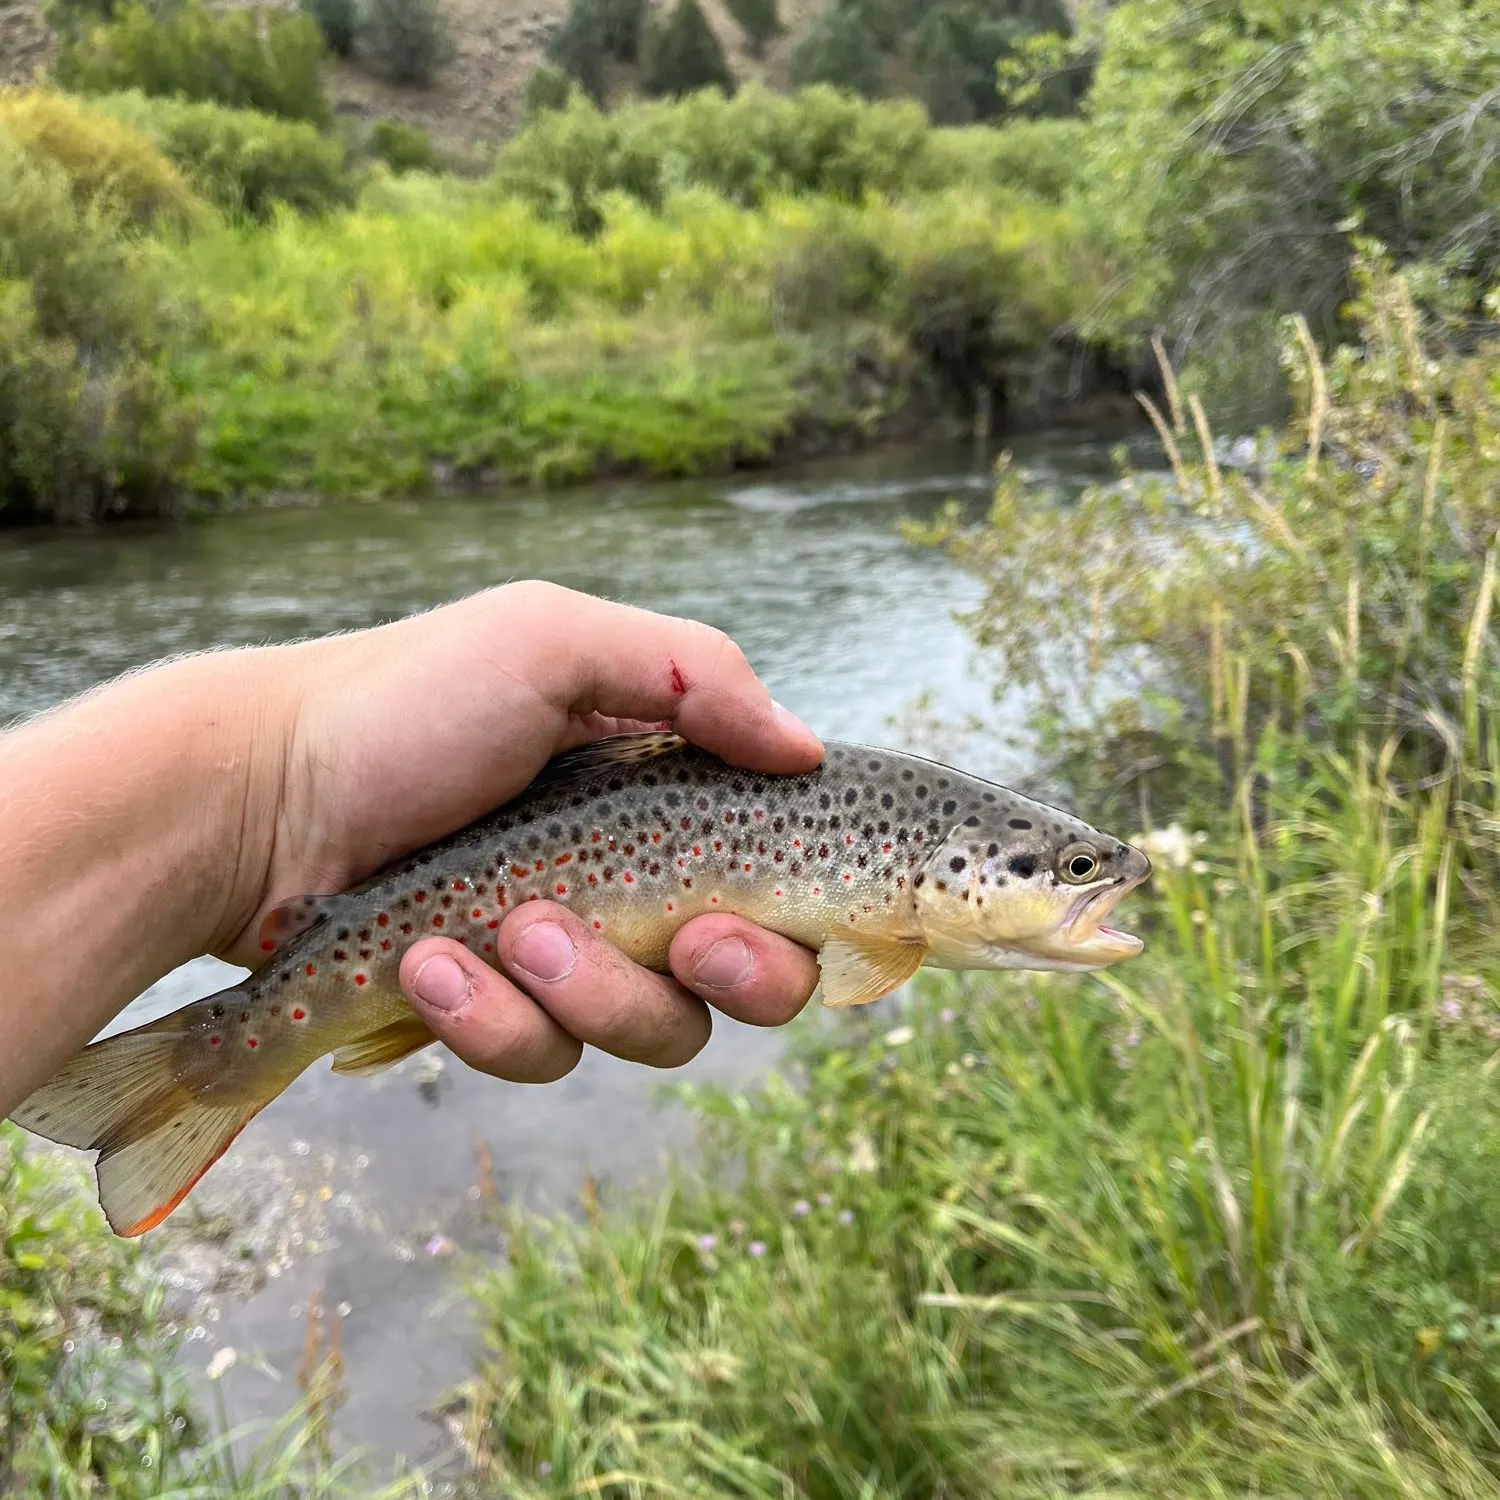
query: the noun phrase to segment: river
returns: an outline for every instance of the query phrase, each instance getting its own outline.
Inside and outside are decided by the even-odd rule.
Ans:
[[[951,722],[1004,710],[953,613],[975,602],[977,586],[938,554],[907,547],[895,532],[901,515],[929,515],[951,497],[981,510],[990,491],[989,456],[969,446],[876,452],[787,470],[711,481],[250,511],[169,527],[0,533],[0,723],[56,702],[127,669],[177,651],[287,639],[371,625],[513,578],[535,577],[715,624],[734,636],[777,698],[825,736],[921,747],[928,714]],[[425,1054],[374,1080],[339,1080],[320,1065],[257,1119],[153,1242],[189,1332],[184,1356],[197,1369],[237,1351],[224,1385],[233,1418],[277,1415],[293,1401],[309,1296],[338,1313],[348,1384],[338,1435],[389,1458],[439,1459],[451,1440],[422,1409],[469,1372],[472,1334],[460,1286],[470,1255],[496,1256],[499,1233],[485,1211],[481,1151],[490,1153],[499,1196],[562,1209],[575,1205],[586,1173],[622,1188],[651,1180],[666,1153],[687,1143],[685,1120],[653,1099],[664,1077],[749,1083],[775,1065],[784,1037],[715,1018],[714,1039],[690,1066],[666,1076],[590,1053],[568,1079],[544,1089],[503,1084]],[[1110,475],[1113,437],[1063,432],[1010,442],[1018,466],[1064,502],[1085,482]],[[206,957],[165,976],[109,1029],[132,1025],[221,987],[241,973]],[[982,731],[942,743],[974,770],[1003,777],[1016,769],[1013,751]]]

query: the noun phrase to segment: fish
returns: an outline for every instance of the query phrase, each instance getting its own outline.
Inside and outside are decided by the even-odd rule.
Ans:
[[[1146,854],[1068,813],[938,762],[897,750],[828,741],[823,761],[808,773],[775,776],[738,769],[665,729],[606,737],[553,758],[522,793],[491,813],[342,892],[296,894],[270,910],[259,931],[265,959],[245,980],[154,1021],[92,1042],[12,1112],[12,1120],[43,1139],[95,1152],[99,1201],[112,1231],[129,1239],[158,1226],[179,1206],[254,1117],[324,1055],[336,1074],[367,1077],[437,1040],[400,991],[398,966],[408,946],[433,934],[455,939],[496,968],[499,924],[518,905],[544,899],[565,905],[634,962],[665,974],[672,937],[684,923],[710,912],[733,913],[817,951],[824,1006],[868,1005],[900,988],[920,969],[1090,971],[1140,953],[1142,940],[1105,924],[1117,903],[1152,873]]]

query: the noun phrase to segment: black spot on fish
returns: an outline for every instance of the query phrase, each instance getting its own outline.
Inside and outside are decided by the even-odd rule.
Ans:
[[[831,805],[831,798],[829,794],[825,792],[820,795],[819,800],[819,807],[824,810],[828,810]]]
[[[843,800],[846,806],[854,806],[858,800],[858,791],[854,788],[850,788],[845,792]]]
[[[970,815],[964,822],[964,826],[968,828],[976,828],[980,826],[981,820],[977,815]]]
[[[962,856],[954,856],[949,863],[950,870],[955,873],[961,872],[966,866],[966,859]]]
[[[894,796],[889,792],[884,792],[881,797],[881,806],[888,811],[894,807]]]
[[[925,881],[925,874],[918,874],[913,883],[913,889],[919,889]]]
[[[944,815],[951,816],[956,810],[957,802],[952,799],[947,799],[942,805],[942,811]]]
[[[1034,875],[1037,862],[1035,856],[1028,854],[1020,854],[1011,858],[1008,865],[1009,870],[1019,878],[1026,879]]]

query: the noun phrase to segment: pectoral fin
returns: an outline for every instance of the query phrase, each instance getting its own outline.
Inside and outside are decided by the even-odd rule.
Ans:
[[[823,1004],[828,1007],[846,1007],[873,1002],[897,989],[914,975],[926,958],[927,948],[920,939],[903,939],[863,934],[853,929],[836,932],[825,941],[819,953]]]

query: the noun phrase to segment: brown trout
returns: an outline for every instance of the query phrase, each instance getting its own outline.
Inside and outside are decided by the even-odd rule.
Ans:
[[[267,961],[243,982],[147,1025],[94,1042],[21,1105],[12,1118],[43,1138],[97,1152],[100,1205],[117,1234],[134,1237],[164,1221],[253,1117],[325,1053],[341,1075],[377,1072],[436,1040],[399,990],[398,965],[407,946],[431,934],[451,937],[493,964],[500,921],[520,903],[545,899],[565,904],[635,962],[665,973],[671,940],[682,923],[714,911],[737,914],[818,951],[824,1005],[855,1006],[889,995],[924,965],[952,969],[1089,970],[1138,954],[1141,940],[1103,924],[1119,900],[1151,874],[1143,853],[1063,812],[938,763],[891,750],[829,742],[821,765],[807,775],[775,776],[742,771],[664,731],[612,737],[557,757],[519,797],[459,832],[394,864],[346,894],[299,896],[275,908],[260,931]]]

